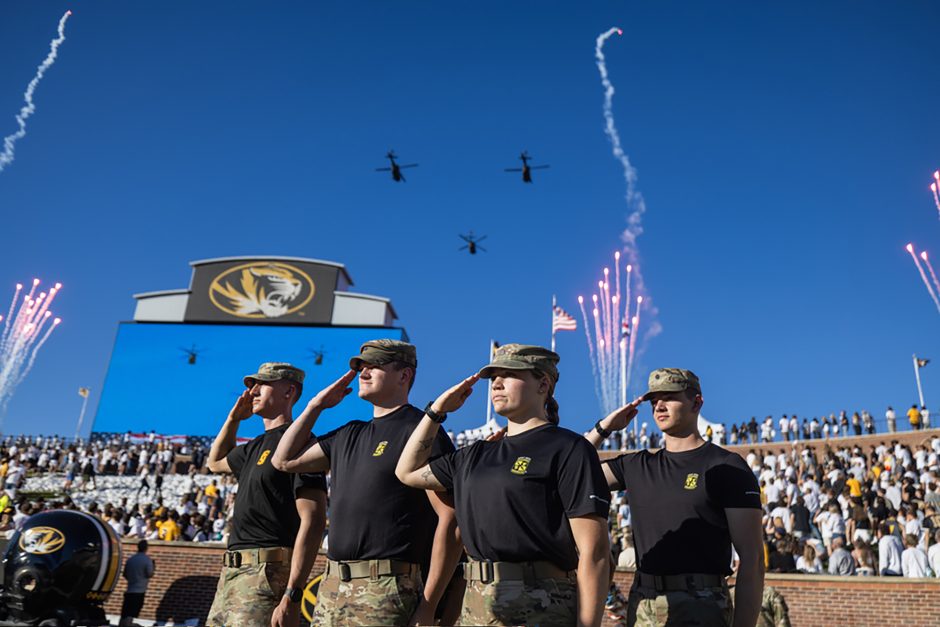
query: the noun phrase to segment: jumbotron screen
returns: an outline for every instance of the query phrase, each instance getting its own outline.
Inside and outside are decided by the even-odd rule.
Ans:
[[[295,418],[316,392],[348,370],[348,360],[365,341],[378,338],[403,339],[403,330],[395,328],[349,328],[211,324],[131,323],[120,324],[92,431],[100,433],[132,431],[136,433],[154,431],[158,434],[204,436],[217,434],[238,395],[244,390],[243,376],[256,372],[260,364],[267,361],[290,362],[306,371],[302,398],[295,407]],[[352,393],[337,407],[323,413],[314,430],[321,434],[354,419],[371,418],[371,407]],[[263,432],[262,420],[256,416],[244,421],[239,430],[238,437],[253,437]]]

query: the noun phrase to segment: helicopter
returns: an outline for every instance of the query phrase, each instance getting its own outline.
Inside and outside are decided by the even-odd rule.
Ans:
[[[417,167],[419,164],[409,164],[401,165],[395,162],[396,157],[393,150],[390,150],[386,155],[390,162],[390,167],[376,168],[376,171],[382,172],[386,171],[390,171],[393,179],[396,182],[407,182],[401,171],[402,168],[408,168]]]
[[[194,343],[190,348],[186,348],[180,347],[180,350],[187,354],[187,363],[190,365],[196,365],[197,361],[197,357],[202,351],[202,349],[198,349]]]
[[[320,349],[308,349],[308,352],[313,359],[315,365],[322,365],[324,357],[326,353],[323,349],[323,346],[321,345]]]
[[[458,249],[461,251],[466,249],[472,255],[476,254],[478,249],[486,253],[486,249],[479,245],[480,242],[486,239],[486,235],[476,238],[471,230],[468,235],[459,235],[460,238],[464,240],[466,244]]]
[[[506,168],[505,172],[521,172],[523,182],[528,183],[532,183],[531,170],[538,169],[546,169],[550,167],[549,165],[539,165],[531,166],[527,163],[531,158],[527,151],[523,151],[519,157],[522,160],[523,164],[522,168]]]

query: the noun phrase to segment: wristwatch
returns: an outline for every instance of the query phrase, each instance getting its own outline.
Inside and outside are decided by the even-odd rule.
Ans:
[[[446,419],[447,415],[446,413],[439,413],[433,410],[432,407],[433,401],[428,403],[424,410],[425,414],[429,417],[435,422],[439,424],[443,423]]]
[[[605,429],[601,426],[601,422],[599,419],[594,426],[595,431],[599,434],[604,438],[608,437],[612,434],[612,430]]]
[[[303,596],[303,590],[299,588],[295,588],[287,587],[284,593],[284,596],[287,597],[290,602],[294,603],[298,603],[302,600]]]

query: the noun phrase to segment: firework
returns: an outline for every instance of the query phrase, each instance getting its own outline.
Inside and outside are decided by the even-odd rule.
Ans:
[[[28,293],[21,296],[23,285],[17,283],[13,299],[4,322],[2,335],[0,335],[0,421],[4,414],[8,403],[19,384],[24,380],[34,366],[38,353],[60,323],[60,318],[53,316],[50,306],[62,287],[58,282],[47,292],[42,292],[36,297],[36,291],[41,282],[35,278]]]
[[[607,414],[626,402],[627,392],[631,384],[633,367],[637,352],[637,339],[644,297],[639,295],[631,302],[631,279],[634,268],[629,264],[626,268],[625,286],[621,287],[621,275],[619,268],[613,273],[616,283],[612,287],[609,282],[610,273],[609,268],[602,269],[604,279],[597,282],[598,293],[592,294],[593,336],[590,330],[588,313],[585,308],[583,296],[578,298],[584,323],[597,399],[602,411]],[[620,261],[620,254],[615,252],[615,263]],[[625,301],[621,317],[621,301]],[[636,306],[631,315],[631,306]]]
[[[932,192],[934,201],[939,215],[940,213],[940,171],[935,171],[933,175],[935,181],[931,183],[930,188]]]
[[[914,251],[913,245],[909,243],[905,248],[911,256],[917,268],[925,286],[939,312],[940,312],[940,301],[925,273],[923,267]]]
[[[26,135],[26,121],[35,111],[35,105],[33,101],[33,96],[36,88],[46,72],[56,60],[59,46],[65,41],[65,25],[72,12],[68,11],[59,19],[57,35],[50,44],[50,51],[47,56],[39,66],[35,75],[28,85],[24,95],[24,105],[16,116],[16,121],[19,128],[16,132],[4,138],[3,150],[0,154],[0,172],[14,160],[15,143]]]
[[[920,256],[924,262],[927,268],[937,294],[940,296],[940,283],[930,262],[926,251],[921,251]]]

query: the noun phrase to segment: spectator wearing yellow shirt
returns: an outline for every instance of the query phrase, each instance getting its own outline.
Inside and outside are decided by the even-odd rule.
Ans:
[[[850,491],[850,497],[862,497],[861,482],[853,476],[850,476],[850,478],[846,480],[845,484],[849,487]]]
[[[920,425],[921,413],[916,404],[913,404],[907,413],[912,430],[918,430]]]
[[[217,482],[214,478],[209,485],[204,489],[204,493],[207,499],[210,503],[215,501],[214,500],[218,497],[219,491],[217,484]]]
[[[159,532],[158,535],[159,539],[165,541],[178,541],[181,535],[181,530],[177,522],[178,514],[176,511],[171,511],[167,519],[157,524]]]

